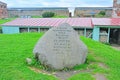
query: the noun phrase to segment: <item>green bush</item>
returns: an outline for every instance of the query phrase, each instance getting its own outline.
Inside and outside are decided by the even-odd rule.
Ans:
[[[42,15],[42,17],[46,18],[51,17],[52,17],[56,14],[52,12],[44,12]]]
[[[101,11],[100,10],[99,15],[101,15],[105,16],[106,14],[106,12],[105,11]]]

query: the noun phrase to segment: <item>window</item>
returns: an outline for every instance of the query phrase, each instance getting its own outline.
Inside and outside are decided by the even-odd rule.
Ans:
[[[2,8],[4,6],[1,5],[0,7]]]
[[[6,8],[6,6],[3,7]]]

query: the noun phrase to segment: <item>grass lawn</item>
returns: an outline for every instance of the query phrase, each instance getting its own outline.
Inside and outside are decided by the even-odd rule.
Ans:
[[[3,24],[10,21],[16,19],[14,18],[9,18],[7,19],[0,19],[0,24]]]
[[[37,41],[43,34],[41,33],[26,33],[22,34],[0,34],[0,80],[60,80],[54,76],[40,73],[37,73],[29,69],[29,66],[25,63],[25,59],[28,57],[33,58],[33,54],[32,52],[33,48]],[[88,50],[89,50],[87,59],[86,64],[82,65],[75,66],[73,69],[76,70],[91,70],[86,72],[82,72],[74,75],[67,79],[70,80],[95,80],[95,79],[93,75],[97,74],[95,73],[104,74],[107,79],[110,80],[120,80],[119,73],[120,75],[120,51],[115,50],[109,46],[107,45],[102,44],[98,42],[93,41],[93,40],[82,37],[81,36],[82,41],[88,46]],[[98,64],[101,63],[107,66],[107,68],[102,67]]]
[[[32,51],[35,44],[39,37],[43,35],[41,34],[20,34],[8,35],[0,34],[0,80],[58,80],[55,77],[42,74],[38,73],[34,73],[36,72],[30,70],[27,65],[26,66],[25,60],[27,57],[31,57],[33,56]]]
[[[0,19],[0,25],[13,20],[16,18],[9,18],[7,19]],[[0,28],[1,30],[1,25]]]
[[[66,16],[54,15],[56,16],[50,17],[53,18],[69,18]],[[44,18],[41,16],[32,16],[32,18]]]

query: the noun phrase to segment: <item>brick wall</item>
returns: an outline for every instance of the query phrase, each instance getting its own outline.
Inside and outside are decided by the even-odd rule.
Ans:
[[[114,0],[113,3],[113,13],[112,17],[120,17],[120,0]]]
[[[8,17],[7,8],[7,4],[6,3],[0,2],[0,18],[7,18]]]

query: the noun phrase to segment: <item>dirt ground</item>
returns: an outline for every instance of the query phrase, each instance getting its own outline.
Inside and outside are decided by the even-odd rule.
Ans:
[[[66,80],[70,77],[76,74],[81,73],[92,72],[92,70],[87,69],[89,70],[78,70],[74,71],[76,70],[68,71],[60,71],[52,72],[52,73],[44,70],[40,70],[34,67],[30,67],[28,68],[37,73],[40,73],[48,75],[54,75],[56,77],[60,80]],[[105,76],[104,75],[104,74],[95,73],[97,74],[93,75],[93,77],[97,80],[107,80]],[[101,62],[99,66],[103,65],[101,66],[105,68],[107,67],[103,64]]]
[[[116,44],[111,44],[111,46],[115,49],[120,50],[120,45]]]

